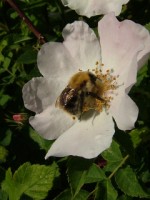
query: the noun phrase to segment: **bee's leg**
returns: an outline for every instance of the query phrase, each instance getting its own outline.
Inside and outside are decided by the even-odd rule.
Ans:
[[[86,95],[92,96],[92,97],[102,101],[106,101],[104,99],[100,97],[96,94],[92,92],[87,92]]]

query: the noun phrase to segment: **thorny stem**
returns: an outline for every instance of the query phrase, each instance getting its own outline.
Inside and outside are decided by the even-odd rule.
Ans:
[[[15,10],[16,10],[16,11],[24,22],[26,23],[29,28],[38,39],[42,45],[43,44],[45,43],[45,40],[41,33],[37,31],[37,30],[30,20],[29,19],[24,13],[13,0],[3,0],[6,2]]]

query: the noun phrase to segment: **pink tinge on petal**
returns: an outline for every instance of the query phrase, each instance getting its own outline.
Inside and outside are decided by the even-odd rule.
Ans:
[[[143,66],[150,57],[150,35],[149,31],[143,28],[143,32],[145,33],[144,36],[143,40],[144,38],[144,44],[145,48],[141,51],[139,53],[137,58],[138,62],[138,70]]]
[[[107,114],[103,111],[102,113],[89,118],[88,120],[84,120],[78,121],[69,129],[60,136],[53,144],[47,154],[45,158],[47,158],[51,156],[55,156],[59,157],[66,156],[70,155],[83,157],[88,159],[96,157],[103,151],[109,147],[112,141],[112,138],[115,131],[114,128],[114,124],[112,118],[112,116]]]
[[[102,18],[99,23],[98,27],[100,38],[101,47],[102,55],[102,61],[106,67],[114,69],[114,73],[119,74],[120,78],[125,85],[125,88],[127,88],[135,82],[136,77],[137,73],[138,63],[140,53],[143,53],[142,54],[147,51],[146,43],[150,37],[147,32],[147,31],[144,27],[129,20],[127,20],[120,22],[117,20],[113,13],[110,13]],[[128,74],[132,74],[131,76]]]
[[[64,42],[63,43],[65,47],[68,51],[73,60],[75,60],[79,71],[79,69],[87,71],[90,68],[94,67],[96,62],[101,60],[100,45],[98,40],[93,30],[89,28],[89,27],[85,22],[81,21],[75,21],[75,22],[66,26],[63,31]]]
[[[83,15],[89,17],[97,15],[108,14],[106,13],[114,12],[116,16],[120,14],[122,9],[122,5],[127,4],[129,0],[95,0],[62,0],[62,2],[64,5],[69,7],[77,12],[78,14]]]
[[[59,78],[63,80],[64,81],[68,79],[68,77],[72,76],[77,70],[77,67],[76,60],[73,60],[70,55],[68,51],[64,46],[62,43],[54,42],[48,42],[43,45],[38,54],[37,62],[38,66],[39,69],[42,75],[48,78],[50,77],[53,78]]]

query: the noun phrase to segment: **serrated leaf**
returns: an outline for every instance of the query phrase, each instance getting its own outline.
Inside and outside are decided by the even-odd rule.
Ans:
[[[93,164],[89,169],[86,174],[85,181],[85,183],[91,183],[100,181],[106,179],[106,177],[104,171],[99,167],[95,164]]]
[[[87,160],[82,158],[71,158],[68,164],[68,168],[67,172],[68,174],[68,178],[72,192],[74,197],[76,197],[76,196],[81,189],[84,184],[97,182],[105,179],[106,177],[104,173],[101,168],[100,168],[95,164],[93,164],[91,160]]]
[[[102,157],[107,161],[107,164],[104,169],[106,170],[104,171],[110,171],[110,172],[114,171],[114,170],[120,163],[123,159],[120,149],[119,145],[113,140],[113,141],[110,147],[102,153]]]
[[[0,147],[0,163],[2,163],[6,161],[6,158],[8,154],[8,151],[5,147],[1,146]]]
[[[19,200],[20,196],[21,196],[19,192],[19,189],[17,194],[17,192],[15,188],[15,185],[12,179],[12,173],[10,167],[6,172],[5,180],[2,182],[2,190],[6,192],[8,194],[9,198],[9,200]],[[15,190],[13,190],[14,188]]]
[[[68,172],[68,176],[70,185],[72,192],[74,195],[75,196],[76,196],[84,184],[85,183],[86,175],[86,170],[81,171],[77,171],[69,169]]]
[[[12,173],[10,169],[8,169],[6,173],[6,177],[2,184],[2,189],[8,193],[9,197],[10,200],[19,200],[22,194],[25,194],[30,197],[37,200],[41,200],[45,198],[46,197],[48,192],[52,187],[54,178],[58,176],[59,174],[57,165],[54,162],[51,166],[39,165],[38,164],[32,165],[30,163],[26,163],[21,166],[18,169],[14,174],[12,177]]]
[[[78,194],[74,197],[72,195],[71,191],[68,189],[64,191],[55,198],[53,199],[56,200],[87,200],[89,193],[88,192],[84,190],[80,190]]]
[[[130,167],[131,166],[126,166],[128,167],[118,170],[118,171],[115,176],[115,180],[118,186],[123,192],[129,196],[135,197],[146,198],[150,198],[150,194],[149,196],[143,189],[139,183],[135,173],[134,172]]]
[[[117,191],[116,191],[111,182],[108,178],[107,180],[105,180],[99,183],[98,186],[95,197],[95,200],[116,200],[118,195]]]
[[[71,190],[73,194],[73,196],[76,196],[80,190],[83,185],[84,185],[86,178],[87,172],[89,169],[92,163],[92,161],[91,160],[87,160],[83,158],[75,157],[74,157],[70,159],[68,163],[68,167],[67,171],[69,184],[70,184]]]

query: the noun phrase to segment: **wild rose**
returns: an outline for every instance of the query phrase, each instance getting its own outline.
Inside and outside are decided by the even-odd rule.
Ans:
[[[56,139],[47,154],[46,159],[50,156],[58,156],[58,157],[71,155],[89,158],[95,157],[110,146],[114,132],[114,120],[120,130],[129,130],[133,128],[138,115],[138,109],[136,105],[128,95],[128,93],[136,81],[137,72],[142,66],[148,58],[150,50],[150,36],[148,32],[144,27],[129,20],[119,22],[113,13],[103,16],[98,25],[99,38],[97,38],[93,30],[89,28],[87,24],[82,21],[77,21],[66,26],[62,33],[64,39],[64,43],[52,42],[44,44],[39,52],[37,61],[39,70],[43,76],[34,78],[23,86],[23,96],[25,107],[36,113],[35,116],[30,117],[29,121],[32,127],[43,137],[49,140]],[[82,103],[82,113],[80,119],[72,116],[59,106],[60,96],[68,86],[69,81],[82,71],[84,75],[89,72],[94,78],[94,84],[97,84],[100,91],[95,90],[93,88],[89,91],[85,90],[84,92],[89,98],[88,104],[85,100]],[[91,97],[93,92],[96,96]],[[98,99],[98,94],[101,97]],[[92,102],[90,106],[90,101]]]
[[[121,12],[122,8],[122,5],[127,4],[129,0],[95,0],[62,0],[62,3],[66,6],[67,6],[72,9],[76,11],[79,15],[83,15],[89,17],[97,15],[106,14],[111,13],[109,12],[114,12],[117,17]]]

